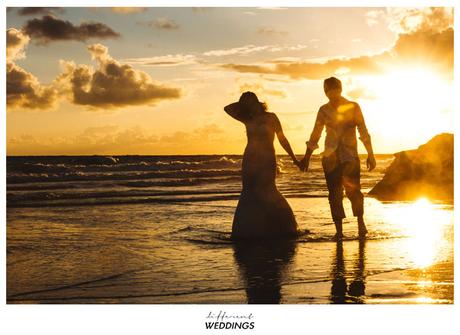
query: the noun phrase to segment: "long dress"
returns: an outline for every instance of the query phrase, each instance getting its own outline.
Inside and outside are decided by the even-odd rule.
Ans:
[[[242,167],[242,181],[243,187],[234,217],[232,229],[232,239],[279,238],[297,235],[297,224],[292,210],[287,201],[277,189],[275,182],[277,164],[273,142],[274,140],[277,118],[275,114],[264,112],[248,120],[243,121],[246,127],[248,142],[244,152]]]

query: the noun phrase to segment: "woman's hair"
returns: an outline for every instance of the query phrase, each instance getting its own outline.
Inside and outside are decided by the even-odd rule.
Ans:
[[[257,97],[255,93],[249,91],[245,91],[241,96],[239,100],[239,104],[240,103],[245,114],[246,114],[250,117],[254,116],[253,115],[253,110],[250,105],[256,104],[260,105],[261,109],[261,111],[266,112],[267,112],[268,108],[267,104],[264,102],[260,102]]]
[[[262,108],[264,112],[267,112],[268,110],[268,106],[266,102],[260,102]]]

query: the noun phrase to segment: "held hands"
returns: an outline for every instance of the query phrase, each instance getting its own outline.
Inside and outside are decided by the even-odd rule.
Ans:
[[[301,171],[306,172],[308,172],[309,167],[309,163],[310,159],[306,157],[304,157],[301,162]]]
[[[366,165],[369,171],[370,171],[374,170],[376,166],[376,162],[375,158],[373,154],[369,155],[366,161]]]
[[[293,164],[294,164],[298,167],[300,168],[300,163],[296,157],[294,157],[293,160]]]
[[[306,158],[308,157],[302,157],[304,158],[300,161],[297,161],[295,164],[298,166],[300,171],[304,172],[308,171],[309,161],[310,160]]]

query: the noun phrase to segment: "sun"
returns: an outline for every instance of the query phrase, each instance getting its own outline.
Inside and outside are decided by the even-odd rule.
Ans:
[[[403,145],[407,148],[416,147],[438,133],[452,131],[452,122],[454,110],[454,103],[453,84],[443,78],[436,72],[424,67],[413,67],[409,68],[395,67],[389,69],[382,75],[356,77],[359,86],[364,90],[370,98],[358,99],[364,108],[366,119],[371,131],[383,138],[393,147]]]

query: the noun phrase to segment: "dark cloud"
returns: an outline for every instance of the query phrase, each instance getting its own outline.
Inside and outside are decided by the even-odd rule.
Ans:
[[[7,83],[6,87],[7,93],[7,106],[12,108],[43,109],[51,108],[57,100],[57,92],[53,86],[45,86],[41,85],[36,77],[13,63],[7,63]]]
[[[64,12],[64,8],[54,7],[25,7],[17,9],[18,14],[22,16],[44,15],[46,15],[50,14],[54,12],[58,12],[60,13]]]
[[[7,107],[12,108],[41,109],[47,109],[53,106],[57,99],[57,92],[53,85],[47,86],[41,85],[36,77],[14,63],[15,59],[20,59],[25,57],[24,50],[29,42],[29,37],[18,30],[12,28],[7,30],[7,54],[6,81],[7,103]]]
[[[130,65],[126,64],[121,64],[110,56],[106,47],[100,44],[88,45],[88,49],[92,56],[98,63],[98,67],[95,71],[91,67],[84,65],[76,65],[70,62],[64,64],[66,68],[64,72],[59,80],[68,84],[72,99],[75,104],[84,105],[96,108],[114,108],[128,106],[149,104],[152,105],[163,100],[177,99],[181,96],[181,92],[179,88],[165,85],[154,82],[150,76],[144,72],[136,70]]]
[[[165,17],[161,17],[153,20],[147,21],[141,21],[137,22],[138,25],[142,25],[157,29],[164,30],[174,30],[179,29],[180,26],[174,21],[171,19]]]
[[[84,22],[79,25],[75,25],[69,21],[61,20],[50,15],[46,15],[39,19],[35,18],[27,21],[22,29],[26,34],[39,43],[45,44],[54,41],[70,40],[85,41],[92,38],[107,39],[120,37],[120,34],[116,32],[106,25],[98,22]]]

